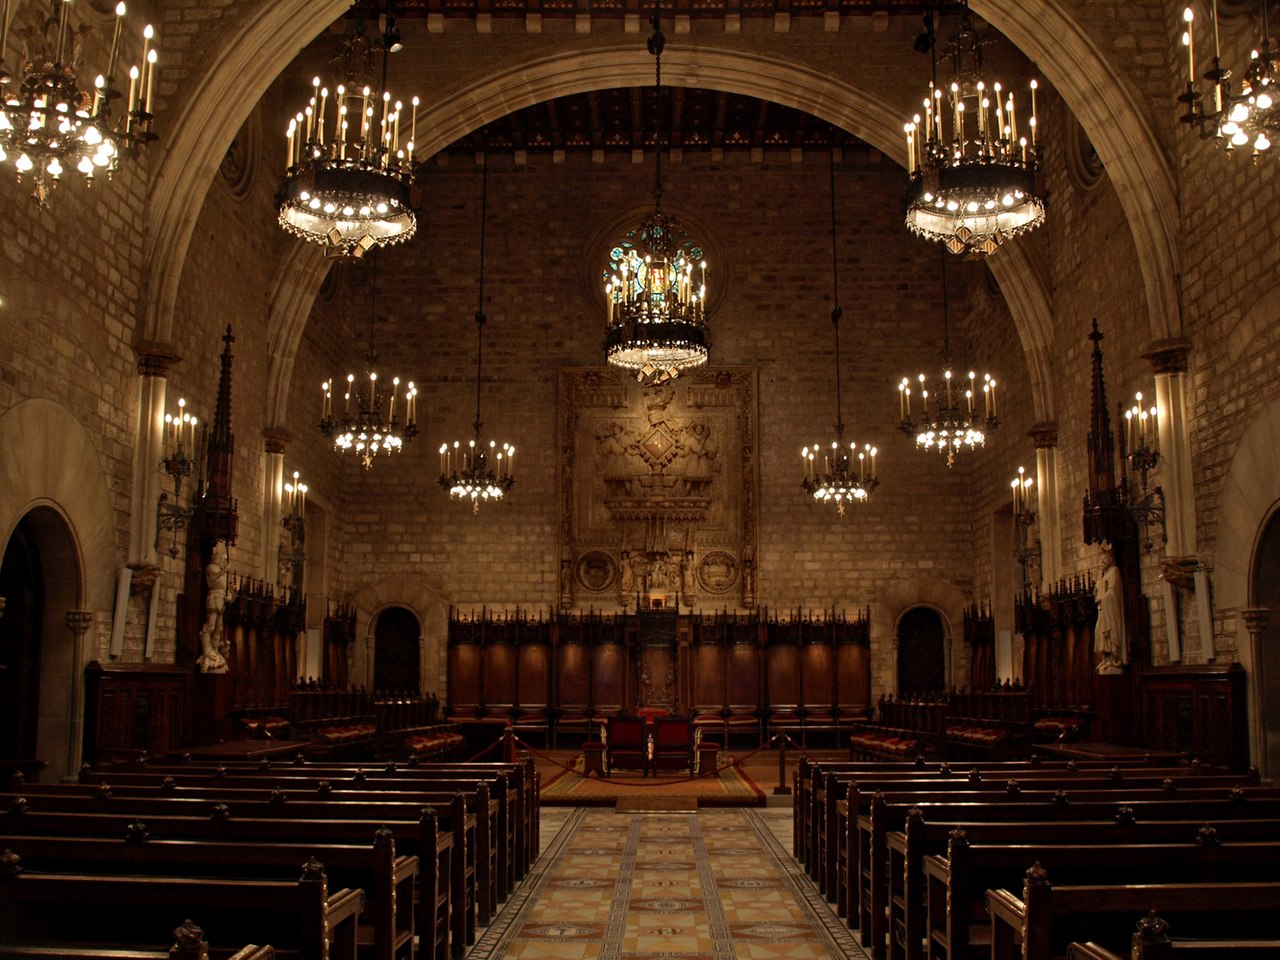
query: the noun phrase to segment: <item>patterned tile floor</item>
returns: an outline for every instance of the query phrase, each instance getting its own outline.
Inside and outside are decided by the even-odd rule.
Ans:
[[[526,879],[468,954],[468,960],[789,960],[866,960],[852,933],[823,900],[791,858],[791,810],[723,809],[690,814],[658,813],[625,815],[601,808],[543,808],[543,854]]]

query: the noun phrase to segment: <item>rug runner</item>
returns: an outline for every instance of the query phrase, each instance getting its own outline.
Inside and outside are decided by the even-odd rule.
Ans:
[[[699,806],[764,806],[766,793],[739,767],[732,765],[733,757],[725,752],[720,755],[718,775],[713,777],[662,776],[654,777],[615,774],[611,777],[583,776],[583,755],[570,753],[563,756],[549,755],[535,756],[536,765],[542,776],[541,800],[545,805],[612,806],[618,799],[651,797],[696,798]]]

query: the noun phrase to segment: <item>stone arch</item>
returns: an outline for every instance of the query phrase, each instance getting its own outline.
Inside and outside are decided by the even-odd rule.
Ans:
[[[901,121],[893,109],[852,86],[810,69],[773,58],[690,44],[664,55],[673,84],[702,86],[761,98],[802,110],[849,131],[905,166],[906,158],[901,139]],[[562,95],[648,82],[649,64],[639,58],[619,56],[622,48],[615,46],[587,51],[563,51],[507,71],[494,71],[451,93],[418,128],[422,137],[418,155],[427,158],[458,138],[509,112]],[[1050,356],[1053,337],[1052,305],[1043,269],[1032,259],[1025,245],[1010,244],[989,260],[991,268],[1003,290],[1025,353],[1037,419],[1050,421],[1055,417]],[[306,321],[328,264],[310,245],[298,243],[290,253],[273,291],[269,319],[272,360],[268,388],[269,413],[277,424],[284,423],[291,371]]]
[[[903,614],[912,607],[927,606],[937,611],[942,617],[945,641],[952,643],[951,662],[955,662],[958,653],[954,650],[955,625],[963,622],[964,609],[969,600],[965,593],[948,581],[932,578],[913,578],[889,584],[873,601],[871,621],[872,697],[876,700],[882,694],[895,692],[896,651],[894,645],[898,624]],[[951,671],[952,682],[956,681],[955,672]]]
[[[445,701],[447,640],[449,604],[436,586],[422,576],[403,574],[387,577],[364,586],[352,597],[356,608],[356,637],[349,672],[350,683],[367,686],[372,683],[374,632],[378,615],[387,607],[400,607],[407,609],[416,616],[421,626],[420,689],[424,694],[434,693]]]
[[[62,578],[47,598],[46,640],[52,637],[58,645],[57,675],[41,679],[41,691],[58,687],[70,697],[62,700],[58,717],[50,716],[40,742],[52,744],[50,755],[61,769],[50,769],[50,776],[72,775],[79,762],[80,731],[83,722],[82,683],[83,666],[98,655],[100,630],[109,624],[114,601],[115,570],[121,562],[105,470],[85,428],[62,406],[46,399],[25,400],[0,415],[0,544],[7,544],[23,517],[33,517],[38,536],[56,560],[74,572],[73,578]],[[81,634],[73,630],[66,615],[73,610],[90,614]]]

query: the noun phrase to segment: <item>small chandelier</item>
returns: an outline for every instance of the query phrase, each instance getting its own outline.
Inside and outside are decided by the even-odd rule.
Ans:
[[[480,414],[483,335],[486,317],[483,311],[488,164],[486,155],[483,166],[480,244],[479,304],[475,315],[477,339],[476,411],[473,423],[474,437],[464,445],[459,441],[441,444],[439,485],[456,500],[471,503],[473,513],[478,513],[480,501],[501,500],[514,484],[513,464],[515,447],[505,442],[499,447],[496,441],[490,440],[486,446],[482,441],[481,433],[483,425]]]
[[[70,0],[55,0],[52,15],[43,22],[42,37],[26,36],[18,77],[9,75],[3,66],[8,41],[11,0],[4,0],[0,15],[0,162],[13,161],[19,180],[29,175],[35,184],[32,196],[41,208],[69,166],[81,173],[88,184],[100,173],[110,178],[123,156],[135,157],[139,148],[157,138],[151,131],[156,55],[153,26],[144,28],[141,64],[130,67],[128,95],[122,115],[113,120],[112,105],[120,96],[115,77],[126,4],[118,3],[107,72],[94,80],[92,92],[80,88],[78,71],[82,64],[80,40],[68,27]]]
[[[952,77],[946,96],[938,82],[932,10],[925,15],[926,31],[917,42],[918,48],[926,45],[933,60],[933,78],[923,103],[924,115],[916,114],[904,126],[907,141],[909,184],[906,199],[906,224],[913,233],[943,243],[952,254],[988,255],[996,250],[1006,239],[1034,229],[1044,223],[1044,203],[1036,188],[1037,141],[1036,80],[1030,82],[1031,108],[1027,128],[1030,139],[1020,134],[1014,96],[998,82],[988,84],[984,69],[982,47],[989,42],[975,27],[965,0],[960,28],[945,50],[952,62]]]
[[[322,384],[322,419],[319,425],[322,434],[330,439],[338,452],[355,452],[366,469],[371,468],[374,458],[380,454],[392,454],[400,451],[404,443],[416,435],[416,388],[413,381],[408,381],[400,398],[401,380],[397,375],[390,379],[391,387],[387,389],[375,369],[377,358],[374,348],[374,326],[376,315],[376,262],[373,268],[370,298],[369,342],[365,358],[366,378],[358,382],[354,373],[347,373],[340,419],[335,417],[332,400],[336,384],[332,378]],[[402,401],[403,420],[399,419],[397,399]]]
[[[657,8],[650,21],[654,31],[647,45],[656,65],[657,130],[655,136],[656,167],[653,211],[612,248],[604,278],[609,321],[605,344],[607,363],[634,372],[637,380],[647,385],[665,382],[707,362],[708,350],[706,323],[706,262],[700,249],[677,219],[662,212],[662,107],[661,56],[665,42]]]
[[[1280,109],[1274,87],[1280,59],[1270,46],[1267,0],[1260,1],[1262,34],[1260,48],[1251,51],[1249,65],[1245,68],[1238,95],[1233,92],[1231,71],[1221,68],[1217,1],[1212,1],[1212,14],[1214,49],[1213,68],[1202,76],[1213,88],[1213,112],[1207,112],[1202,102],[1202,94],[1196,87],[1194,32],[1194,13],[1190,6],[1184,10],[1183,18],[1186,25],[1181,41],[1187,50],[1189,76],[1185,91],[1177,98],[1186,108],[1180,119],[1183,123],[1197,128],[1202,139],[1212,138],[1230,154],[1238,147],[1252,146],[1253,159],[1270,148],[1271,138],[1280,128]]]
[[[331,66],[337,82],[332,91],[315,76],[306,108],[291,119],[287,132],[287,170],[276,198],[279,224],[287,233],[324,247],[326,256],[360,258],[373,248],[394,245],[414,236],[417,218],[410,202],[419,97],[412,98],[407,141],[401,141],[403,104],[385,89],[387,58],[391,45],[386,37],[377,45],[366,35],[361,18],[353,36],[343,37]],[[382,84],[375,86],[373,64],[376,51],[382,51]]]
[[[835,149],[833,143],[830,162],[831,204],[830,210],[833,276],[833,308],[831,315],[835,343],[836,437],[826,451],[817,444],[802,449],[802,487],[816,502],[834,504],[839,516],[845,516],[847,503],[865,503],[879,484],[876,467],[877,448],[865,443],[860,450],[856,442],[845,443],[845,425],[842,418],[839,322],[842,316],[838,290],[835,190]]]
[[[970,370],[966,377],[955,377],[949,353],[949,316],[946,274],[946,258],[944,253],[942,263],[944,341],[941,386],[931,392],[927,375],[923,373],[917,375],[920,410],[918,416],[914,410],[912,380],[905,376],[898,385],[900,404],[900,429],[915,440],[918,449],[946,452],[948,466],[953,465],[955,452],[985,445],[986,434],[998,426],[995,379],[985,372],[980,383],[975,372]]]

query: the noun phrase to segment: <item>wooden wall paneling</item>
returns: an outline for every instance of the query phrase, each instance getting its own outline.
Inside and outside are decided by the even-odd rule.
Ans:
[[[834,651],[830,623],[814,621],[805,625],[802,636],[803,641],[799,646],[800,702],[808,712],[829,712],[833,709],[836,699],[836,680]]]
[[[697,707],[718,706],[722,708],[728,706],[725,672],[727,646],[722,629],[711,633],[701,632],[692,648],[692,706]]]
[[[1244,669],[1239,663],[1139,668],[1134,673],[1138,688],[1143,744],[1153,749],[1178,751],[1211,764],[1227,765],[1236,770],[1244,770],[1248,763],[1248,736],[1245,706]]]
[[[525,624],[517,637],[517,704],[522,708],[531,706],[545,708],[549,705],[550,651],[550,632],[548,623],[541,620],[535,624]]]
[[[800,665],[799,661],[801,628],[798,620],[786,621],[770,621],[767,628],[765,695],[767,704],[773,708],[785,705],[798,705],[800,701]]]
[[[154,756],[175,752],[182,746],[183,706],[189,699],[190,677],[187,670],[167,665],[105,663],[94,661],[87,666],[83,753],[85,762],[93,765],[131,757],[143,750]]]
[[[567,706],[577,708],[585,712],[591,703],[591,651],[581,622],[562,621],[558,626],[557,641],[556,685],[554,693],[554,705],[558,708]]]
[[[496,630],[487,631],[483,648],[483,664],[482,668],[483,688],[481,702],[488,710],[496,709],[508,712],[516,703],[517,660],[513,624],[504,622]]]
[[[843,717],[864,712],[870,708],[871,702],[870,652],[868,646],[859,643],[848,642],[836,644],[836,693],[837,705]]]
[[[763,702],[761,681],[762,657],[754,636],[747,636],[745,630],[734,633],[733,641],[727,648],[726,683],[726,700],[729,707],[750,707],[754,710],[759,710]]]
[[[450,640],[447,659],[449,688],[448,695],[450,710],[463,708],[478,708],[482,701],[482,648],[476,636],[464,626]],[[455,631],[451,623],[451,635]]]
[[[627,676],[631,665],[626,646],[615,636],[603,637],[591,650],[591,674],[592,708],[597,712],[624,712],[630,704],[627,695]]]

